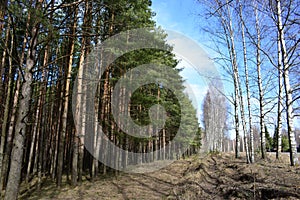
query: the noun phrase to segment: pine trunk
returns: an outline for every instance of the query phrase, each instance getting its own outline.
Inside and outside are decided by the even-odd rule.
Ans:
[[[26,68],[24,69],[23,76],[24,78],[21,91],[21,98],[19,102],[20,107],[18,111],[16,124],[15,131],[14,145],[12,151],[10,167],[7,186],[5,196],[5,200],[12,200],[17,199],[19,190],[19,186],[21,178],[21,173],[23,154],[23,145],[25,140],[27,124],[27,117],[29,110],[29,105],[31,97],[31,90],[32,76],[31,71],[34,66],[35,60],[36,49],[38,32],[38,23],[35,23],[31,32],[32,37],[29,41],[29,46],[27,54],[26,64]]]
[[[65,138],[67,130],[67,121],[68,113],[69,107],[68,109],[70,94],[70,87],[72,75],[71,73],[72,71],[73,61],[73,57],[75,42],[74,34],[75,34],[77,22],[77,6],[75,9],[74,16],[74,20],[73,24],[71,28],[72,31],[71,32],[72,37],[68,38],[70,39],[69,44],[69,55],[67,71],[66,78],[64,93],[65,97],[63,103],[63,109],[62,122],[61,120],[62,125],[62,129],[61,134],[62,134],[62,138]],[[75,178],[72,175],[72,182],[71,180],[72,185],[76,185],[76,181],[74,180],[78,178],[77,177]]]
[[[0,196],[2,193],[2,179],[3,179],[2,175],[3,169],[2,171],[4,164],[3,166],[4,154],[4,149],[6,141],[7,126],[9,118],[11,95],[11,91],[13,88],[13,71],[12,58],[13,57],[9,56],[9,66],[8,79],[7,94],[8,94],[5,100],[4,114],[2,124],[1,134],[0,153]],[[9,27],[8,27],[6,32],[6,36],[5,45],[4,49],[7,49],[8,45],[8,39],[11,35],[10,41],[11,39],[11,46],[9,54],[12,55],[12,51],[14,44],[14,40],[13,36],[10,32]],[[6,51],[3,51],[3,55],[1,67],[2,65],[4,69],[4,67],[6,54]],[[1,81],[1,85],[0,87],[2,87],[2,83]]]

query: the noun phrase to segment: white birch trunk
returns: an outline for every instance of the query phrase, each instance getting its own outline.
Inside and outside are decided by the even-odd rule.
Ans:
[[[282,57],[281,50],[280,37],[278,33],[277,48],[278,46],[278,102],[277,121],[277,146],[276,155],[276,159],[280,159],[280,157],[282,146],[282,107],[283,102],[282,91],[283,84],[282,83]]]
[[[247,97],[248,111],[249,125],[250,139],[249,150],[249,154],[250,162],[253,163],[254,163],[254,141],[252,123],[251,104],[250,97],[249,78],[248,73],[247,54],[247,49],[245,35],[245,26],[243,17],[242,12],[242,6],[243,5],[239,4],[239,12],[241,20],[241,26],[243,45],[243,56],[244,60],[245,76],[245,80]]]
[[[237,57],[235,47],[234,35],[233,30],[232,20],[228,3],[228,0],[226,0],[227,12],[229,20],[228,23],[229,35],[230,41],[229,45],[229,49],[231,57],[232,68],[233,72],[234,84],[234,96],[235,106],[234,104],[235,110],[235,122],[236,140],[236,157],[239,157],[240,145],[239,125],[238,105],[239,103],[239,78],[238,74]]]
[[[290,151],[290,161],[292,166],[293,166],[298,163],[297,153],[296,142],[294,127],[293,122],[293,106],[292,104],[293,100],[292,93],[292,89],[290,85],[289,74],[289,68],[290,66],[288,60],[288,56],[285,42],[284,33],[284,28],[282,22],[282,14],[280,0],[277,0],[277,11],[278,27],[278,31],[280,39],[281,49],[283,62],[283,77],[285,89],[286,96],[286,100],[287,120],[288,132]]]
[[[261,54],[260,56],[261,50],[261,44],[260,31],[258,15],[257,9],[257,5],[255,5],[255,16],[256,24],[257,42],[256,58],[257,64],[257,81],[259,90],[259,94],[260,114],[260,122],[261,142],[261,155],[263,159],[265,158],[266,154],[266,150],[265,131],[264,112],[264,95],[262,83],[261,74]]]

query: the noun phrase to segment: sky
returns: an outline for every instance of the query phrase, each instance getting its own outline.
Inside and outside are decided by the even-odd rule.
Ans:
[[[208,36],[200,30],[201,24],[205,23],[199,15],[201,11],[201,5],[198,4],[196,0],[152,0],[152,10],[157,14],[154,18],[158,26],[160,26],[164,29],[166,29],[180,32],[181,33],[193,40],[204,50],[208,57],[212,57],[216,56],[215,52],[209,48],[210,44]],[[202,127],[203,125],[201,121],[202,111],[202,102],[205,95],[208,87],[205,81],[189,63],[184,60],[180,63],[180,67],[185,66],[184,70],[181,72],[181,76],[186,80],[186,83],[193,92],[192,99],[194,105],[197,110],[198,121]],[[233,90],[233,84],[228,82],[223,82],[225,91],[223,92],[228,95],[231,95]],[[300,127],[300,119],[295,120],[296,127]],[[232,130],[229,134],[232,139],[234,136]],[[256,99],[251,99],[254,104]],[[223,73],[219,71],[220,74]],[[246,96],[243,98],[246,99]]]
[[[176,30],[185,34],[193,38],[197,37],[198,35],[196,30],[197,28],[195,21],[196,23],[196,18],[197,8],[199,5],[193,0],[153,0],[152,3],[152,8],[156,14],[154,18],[158,25],[160,25],[164,28]]]
[[[204,46],[207,45],[207,41],[205,41],[205,37],[200,33],[199,22],[199,18],[197,15],[199,11],[200,5],[196,1],[192,0],[152,0],[152,8],[156,15],[154,19],[159,27],[160,26],[165,29],[176,31],[184,35],[198,44],[201,49],[199,53],[202,57],[209,57],[212,52],[209,48]],[[199,69],[200,62],[198,66],[192,66],[190,61],[186,58],[178,57],[181,61],[179,65],[180,68],[184,67],[184,69],[180,75],[186,80],[186,84],[187,88],[192,90],[193,95],[191,95],[191,99],[195,108],[197,108],[197,114],[199,122],[201,124],[202,109],[201,108],[203,99],[207,91],[208,86],[207,84],[207,80],[200,74],[203,68]],[[212,68],[211,64],[207,64]],[[200,55],[199,58],[201,60]]]

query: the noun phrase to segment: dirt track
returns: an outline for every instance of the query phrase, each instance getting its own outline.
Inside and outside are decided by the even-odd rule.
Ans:
[[[101,199],[145,199],[149,200],[154,199],[254,199],[300,199],[300,167],[290,167],[288,163],[276,162],[275,159],[258,160],[257,163],[250,165],[246,164],[244,159],[234,159],[232,154],[225,154],[221,155],[207,155],[197,156],[184,160],[180,160],[163,169],[151,174],[122,174],[117,177],[106,177],[92,183],[87,181],[80,186],[74,188],[67,186],[58,191],[53,184],[44,184],[42,192],[35,192],[25,199],[61,199],[65,200],[70,199],[75,200],[88,199],[92,199],[96,200]]]

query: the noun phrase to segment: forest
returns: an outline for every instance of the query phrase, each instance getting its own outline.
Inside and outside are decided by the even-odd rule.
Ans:
[[[209,56],[220,73],[206,77],[208,87],[202,102],[200,115],[187,93],[186,80],[180,75],[184,68],[178,67],[181,61],[174,52],[175,47],[168,42],[168,34],[154,19],[156,14],[152,7],[152,0],[147,0],[1,0],[0,5],[0,127],[1,131],[0,146],[0,199],[10,200],[21,199],[273,199],[300,198],[300,67],[300,37],[300,0],[235,0],[195,0],[198,12],[195,17],[206,23],[197,24],[199,33],[208,36]]]

